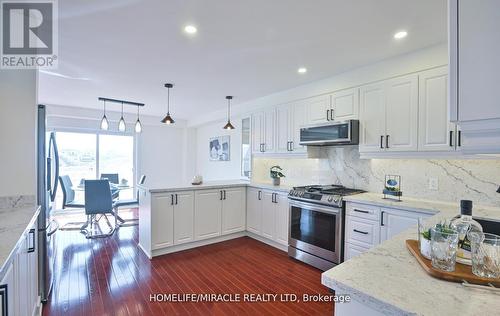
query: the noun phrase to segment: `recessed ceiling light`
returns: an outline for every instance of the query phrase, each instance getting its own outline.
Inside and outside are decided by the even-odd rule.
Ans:
[[[400,31],[396,33],[395,32],[394,37],[396,39],[400,39],[404,38],[409,34],[405,31]]]
[[[297,73],[303,74],[307,72],[307,68],[303,67],[300,67],[297,71],[299,72]]]
[[[185,25],[184,31],[189,34],[195,34],[197,32],[197,28],[195,26],[191,25],[187,25],[186,27]]]

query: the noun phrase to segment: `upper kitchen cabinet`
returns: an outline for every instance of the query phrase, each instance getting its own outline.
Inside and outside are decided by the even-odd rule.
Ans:
[[[500,0],[449,0],[449,29],[450,113],[451,119],[458,122],[462,130],[462,150],[467,153],[500,153],[500,102],[496,94],[499,88],[498,77],[500,70],[500,41],[497,33],[500,28]]]
[[[382,151],[384,148],[383,140],[384,141],[386,127],[385,122],[385,102],[386,98],[385,93],[385,87],[383,83],[378,83],[370,85],[364,86],[360,88],[360,137],[359,152],[375,152]]]
[[[321,95],[319,96],[312,97],[303,101],[307,110],[307,124],[318,124],[325,123],[334,119],[331,112],[331,95]]]
[[[275,149],[274,131],[275,123],[275,113],[274,109],[260,111],[253,114],[252,117],[252,152],[255,153],[273,152]]]
[[[291,103],[285,104],[276,107],[276,126],[275,130],[276,138],[276,152],[281,153],[300,153],[306,150],[304,146],[299,145],[300,139],[300,128],[306,124],[305,111],[305,105],[302,103]]]
[[[332,116],[334,121],[340,121],[352,119],[358,119],[359,101],[359,89],[357,88],[351,89],[343,90],[336,92],[331,95],[331,108]]]
[[[446,66],[425,71],[419,74],[419,132],[418,147],[419,151],[454,151],[458,146],[459,142],[456,124],[451,122],[448,109],[448,74]]]

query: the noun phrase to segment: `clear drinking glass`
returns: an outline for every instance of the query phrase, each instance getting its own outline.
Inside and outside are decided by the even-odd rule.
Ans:
[[[472,272],[479,277],[490,278],[500,278],[500,236],[487,233],[469,232],[468,237],[471,243],[471,250]]]
[[[450,272],[455,270],[457,248],[458,242],[458,233],[456,230],[448,229],[446,231],[442,231],[442,228],[437,229],[435,228],[431,228],[431,258],[433,267],[441,270]]]

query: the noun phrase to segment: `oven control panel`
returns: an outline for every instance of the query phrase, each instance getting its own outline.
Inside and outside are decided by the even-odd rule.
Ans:
[[[302,201],[309,202],[314,202],[337,207],[342,207],[342,197],[339,195],[329,195],[306,192],[301,190],[291,190],[289,193],[289,198]]]

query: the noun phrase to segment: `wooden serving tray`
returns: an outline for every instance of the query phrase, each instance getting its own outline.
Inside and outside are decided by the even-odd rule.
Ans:
[[[416,240],[406,240],[406,245],[411,254],[416,258],[419,263],[426,272],[433,277],[444,280],[453,282],[457,282],[461,283],[465,281],[472,284],[484,285],[488,285],[490,284],[496,287],[500,287],[500,278],[493,279],[478,277],[472,273],[472,267],[467,265],[461,264],[457,262],[455,267],[455,271],[451,272],[448,272],[436,269],[432,265],[431,260],[427,259],[420,253],[418,241]]]

